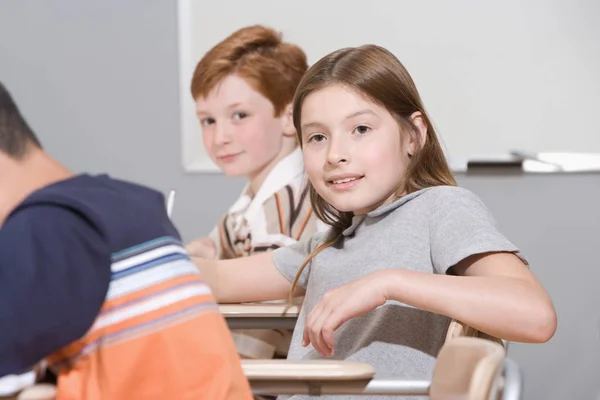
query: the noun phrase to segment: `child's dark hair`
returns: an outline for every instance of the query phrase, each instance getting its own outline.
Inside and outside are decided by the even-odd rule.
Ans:
[[[31,147],[41,148],[41,144],[22,116],[12,97],[4,85],[0,81],[0,151],[15,159],[21,159]]]

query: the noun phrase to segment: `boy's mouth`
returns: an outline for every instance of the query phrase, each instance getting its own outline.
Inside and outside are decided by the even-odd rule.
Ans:
[[[234,161],[238,156],[242,154],[242,152],[238,152],[240,153],[225,154],[227,155],[218,156],[217,158],[221,161],[226,163]]]

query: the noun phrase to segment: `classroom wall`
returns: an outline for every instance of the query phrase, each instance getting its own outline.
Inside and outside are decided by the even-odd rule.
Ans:
[[[600,2],[592,0],[513,0],[491,1],[469,0],[376,0],[368,3],[363,0],[317,0],[287,1],[267,0],[206,2],[194,0],[180,0],[189,17],[189,29],[185,29],[187,18],[182,18],[184,31],[190,31],[182,45],[182,54],[191,56],[183,60],[184,74],[191,77],[196,60],[217,42],[241,26],[258,23],[270,25],[282,31],[285,38],[305,49],[310,63],[339,48],[375,42],[395,53],[410,72],[449,153],[455,157],[489,154],[505,154],[512,150],[539,152],[567,151],[600,152],[600,135],[590,135],[588,128],[595,123],[597,110],[600,106],[600,23]],[[186,143],[192,143],[199,131],[192,101],[185,95],[184,128],[188,133]],[[188,150],[185,163],[193,168],[204,153]],[[565,140],[565,132],[569,132],[569,140]]]
[[[549,292],[554,302],[558,315],[558,329],[553,339],[545,344],[510,344],[509,353],[523,368],[525,376],[525,400],[600,400],[600,291],[598,287],[600,280],[600,264],[597,253],[600,246],[600,174],[563,175],[544,175],[533,176],[458,176],[458,183],[477,193],[493,212],[502,230],[514,243],[520,247],[530,263],[532,270]]]
[[[186,238],[207,233],[217,217],[228,205],[222,199],[233,199],[241,190],[243,182],[239,180],[227,180],[218,175],[185,175],[181,167],[180,150],[176,16],[176,2],[172,0],[92,1],[62,0],[49,2],[41,0],[1,0],[0,5],[0,78],[12,92],[33,128],[37,132],[48,151],[76,171],[105,172],[153,186],[166,193],[172,187],[178,191],[173,217]]]
[[[29,121],[51,153],[77,172],[107,172],[115,176],[147,184],[165,192],[174,187],[178,192],[173,216],[185,239],[208,232],[218,217],[241,190],[243,182],[218,175],[187,175],[182,170],[180,156],[175,0],[106,0],[102,2],[19,0],[1,0],[0,5],[0,79],[13,93]],[[510,354],[523,367],[526,379],[526,400],[600,399],[600,292],[595,288],[600,280],[600,267],[596,251],[600,246],[599,175],[459,176],[460,183],[480,195],[495,214],[503,231],[522,249],[553,298],[559,314],[559,330],[552,341],[542,345],[511,344]]]

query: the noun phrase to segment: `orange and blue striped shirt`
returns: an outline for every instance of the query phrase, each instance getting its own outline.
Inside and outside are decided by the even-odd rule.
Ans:
[[[0,231],[0,323],[11,329],[0,340],[0,376],[24,371],[43,359],[58,374],[58,399],[230,399],[251,399],[251,394],[226,323],[219,312],[209,288],[186,253],[175,228],[166,215],[163,195],[150,189],[102,176],[80,175],[44,188],[30,196],[13,211]]]

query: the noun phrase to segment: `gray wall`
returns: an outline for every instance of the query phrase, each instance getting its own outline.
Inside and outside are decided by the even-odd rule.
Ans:
[[[600,292],[597,287],[600,280],[600,263],[597,256],[600,245],[600,175],[589,175],[485,176],[458,176],[459,183],[479,194],[494,214],[505,234],[520,247],[530,263],[533,271],[549,292],[557,309],[559,326],[554,338],[548,343],[539,345],[510,343],[509,353],[523,368],[526,380],[525,400],[533,400],[600,399]]]
[[[186,175],[181,167],[177,84],[178,80],[175,0],[107,0],[100,2],[69,0],[54,1],[2,0],[0,4],[0,80],[8,86],[49,151],[75,171],[102,172],[150,185],[164,192],[173,187],[178,190],[174,218],[186,240],[208,231],[219,215],[237,195],[243,184],[242,180],[230,180],[218,175]],[[600,292],[595,289],[600,279],[597,251],[600,247],[600,211],[600,177],[596,175],[545,175],[541,176],[459,176],[459,183],[479,194],[495,214],[503,230],[528,255],[533,270],[550,292],[559,313],[559,330],[551,342],[541,345],[511,344],[510,354],[523,367],[526,378],[526,400],[600,399]]]
[[[173,216],[183,236],[188,238],[207,233],[218,215],[227,208],[227,202],[238,195],[243,185],[242,180],[227,180],[218,175],[187,175],[183,171],[180,155],[176,13],[175,0],[80,1],[0,0],[0,79],[15,96],[25,115],[49,152],[75,171],[107,172],[112,175],[150,185],[166,193],[171,188],[176,188],[177,194]]]

